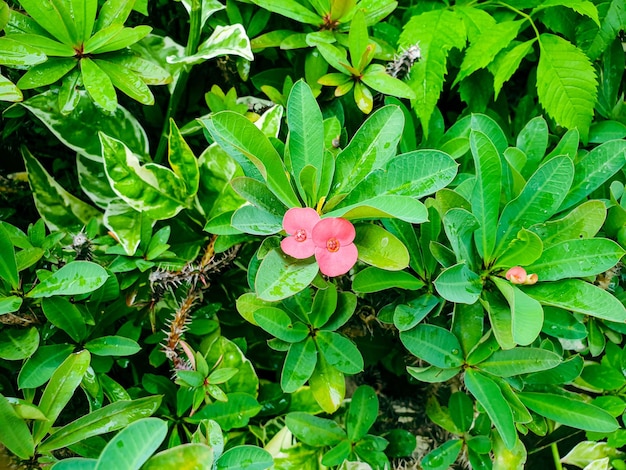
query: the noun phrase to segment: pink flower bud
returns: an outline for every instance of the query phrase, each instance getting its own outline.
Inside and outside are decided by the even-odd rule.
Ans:
[[[505,275],[506,279],[510,281],[513,284],[525,284],[527,281],[527,274],[524,268],[516,266],[511,268],[507,271]]]

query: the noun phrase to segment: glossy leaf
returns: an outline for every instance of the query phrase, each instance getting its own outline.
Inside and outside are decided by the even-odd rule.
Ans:
[[[22,153],[28,174],[29,182],[33,191],[36,206],[39,213],[45,221],[50,230],[68,229],[80,229],[94,218],[98,219],[102,216],[99,211],[71,194],[58,184],[42,165],[27,149],[23,148]]]
[[[317,359],[317,351],[315,343],[312,338],[308,337],[305,341],[295,343],[290,346],[286,357],[281,376],[281,387],[285,393],[293,393],[307,382],[315,369]]]
[[[598,200],[591,200],[583,203],[576,207],[568,214],[564,217],[531,226],[530,229],[538,235],[541,239],[545,248],[557,243],[569,240],[585,238],[583,239],[591,238],[597,234],[601,228],[606,218],[606,208],[603,202]]]
[[[362,371],[364,366],[363,359],[360,352],[353,342],[341,334],[331,331],[321,330],[316,333],[315,339],[319,352],[323,355],[329,364],[345,374],[355,374]]]
[[[615,297],[606,291],[584,281],[575,279],[570,279],[548,283],[540,283],[534,286],[530,286],[524,289],[526,293],[544,305],[553,306],[603,319],[622,323],[626,321],[626,307]]]
[[[157,470],[167,468],[184,468],[188,466],[191,468],[201,468],[212,465],[214,461],[214,453],[212,448],[204,444],[196,443],[188,443],[173,447],[158,453],[150,458],[141,469],[148,470]]]
[[[492,268],[509,268],[513,266],[527,266],[535,262],[541,255],[543,251],[544,245],[541,238],[534,232],[526,229],[521,229],[513,240],[509,244],[498,258]],[[528,272],[534,272],[532,269]]]
[[[217,470],[262,470],[271,467],[274,462],[272,456],[267,450],[251,445],[240,445],[229,449],[217,460]]]
[[[507,448],[512,449],[516,444],[518,438],[510,406],[506,402],[498,385],[491,379],[487,376],[473,369],[468,369],[465,374],[465,384],[468,390],[477,400],[485,410],[498,431]]]
[[[409,374],[419,381],[430,383],[438,383],[445,382],[453,378],[461,371],[461,367],[451,368],[441,368],[433,366],[421,367],[407,366],[407,370]]]
[[[471,304],[475,303],[479,297],[483,287],[480,277],[468,268],[464,262],[443,270],[434,282],[435,287],[437,291],[443,298],[452,302]]]
[[[94,59],[94,63],[108,76],[114,86],[133,99],[145,105],[150,105],[154,104],[154,96],[146,84],[137,74],[125,67],[105,60],[98,59]]]
[[[216,26],[211,36],[199,45],[196,53],[192,55],[180,58],[172,59],[171,63],[196,64],[219,56],[228,55],[232,55],[239,56],[251,61],[253,58],[249,40],[242,25],[238,24],[232,25]]]
[[[44,2],[37,0],[20,0],[20,4],[35,21],[49,33],[63,43],[70,45],[78,45],[79,35],[74,22],[67,3],[57,0],[51,0]]]
[[[24,300],[20,297],[15,295],[10,295],[12,296],[0,297],[0,315],[15,312],[19,310]]]
[[[5,36],[0,38],[0,64],[10,66],[29,66],[38,64],[44,62],[47,58],[45,53],[32,45],[21,43],[19,35],[15,38]]]
[[[134,340],[121,336],[101,336],[88,341],[84,346],[93,354],[99,356],[127,356],[132,355],[141,350],[141,346]]]
[[[461,366],[463,362],[461,347],[456,337],[446,329],[433,325],[423,324],[419,324],[411,330],[404,331],[400,333],[400,339],[409,352],[435,366],[442,368],[455,368]]]
[[[348,194],[358,184],[372,171],[382,167],[395,155],[397,145],[400,139],[404,122],[403,114],[398,108],[391,106],[385,106],[375,112],[362,124],[348,144],[337,157],[334,180],[330,195]]]
[[[47,319],[54,325],[68,334],[74,341],[78,343],[82,340],[86,333],[85,321],[77,307],[64,297],[55,296],[42,299],[41,307]]]
[[[515,343],[523,345],[529,345],[537,338],[543,325],[543,310],[540,303],[512,284],[507,281],[494,277],[492,279],[498,289],[508,302],[510,309],[511,326],[512,338]]]
[[[517,375],[541,371],[554,368],[561,363],[561,357],[557,354],[548,350],[536,348],[524,348],[518,347],[513,349],[497,351],[487,359],[479,363],[477,367],[484,371],[500,377],[509,377]]]
[[[544,250],[540,258],[527,268],[528,272],[536,273],[541,281],[552,281],[575,277],[586,277],[596,275],[606,271],[614,267],[626,252],[618,244],[611,240],[598,238],[590,239],[575,239],[555,244]]]
[[[424,470],[439,470],[445,468],[449,468],[456,460],[463,446],[463,441],[460,439],[450,439],[423,457],[421,461],[421,465]]]
[[[32,432],[35,443],[39,443],[51,429],[60,413],[70,400],[86,372],[90,364],[91,358],[87,349],[70,355],[55,371],[43,392],[39,404],[39,408],[43,414],[47,417],[47,421],[38,421],[33,424]]]
[[[257,414],[261,409],[261,407],[253,396],[245,393],[236,392],[234,393],[228,393],[228,401],[219,401],[206,405],[187,420],[196,423],[203,419],[211,419],[217,422],[224,431],[228,431],[234,428],[239,428],[247,426],[249,420]]]
[[[498,224],[497,239],[495,254],[499,255],[502,251],[515,236],[519,230],[544,221],[551,217],[557,211],[565,196],[566,190],[570,188],[574,173],[574,166],[569,157],[562,156],[553,158],[539,168],[529,179],[521,194],[516,198],[508,203],[503,210]]]
[[[140,398],[133,400],[120,400],[93,411],[58,429],[38,447],[42,452],[46,452],[66,447],[94,436],[118,430],[123,428],[139,419],[148,417],[154,413],[161,403],[162,396]]]
[[[281,309],[274,307],[266,307],[258,309],[254,313],[254,319],[259,326],[277,338],[287,342],[294,343],[304,340],[309,335],[309,330],[306,325],[300,322],[293,323],[290,317]]]
[[[23,100],[23,95],[20,89],[14,84],[4,76],[0,75],[0,101],[18,102]]]
[[[529,408],[539,414],[557,422],[572,427],[589,431],[608,433],[615,431],[619,426],[616,420],[608,413],[601,408],[588,403],[570,398],[566,396],[548,393],[532,392],[523,392],[518,394],[521,401]]]
[[[101,287],[106,281],[109,275],[105,269],[96,263],[88,261],[72,261],[65,265],[38,284],[30,291],[25,296],[35,298],[50,297],[56,295],[62,295],[69,296],[90,293]]]
[[[109,203],[106,208],[103,219],[104,224],[117,238],[127,254],[131,256],[135,253],[138,248],[141,241],[141,231],[146,222],[150,225],[154,225],[154,221],[151,221],[148,217],[132,208],[120,198],[116,198]]]
[[[17,289],[19,286],[19,277],[14,248],[13,244],[6,230],[0,225],[0,251],[3,255],[0,259],[0,277],[9,283],[13,289]]]
[[[263,259],[256,274],[255,285],[255,291],[260,299],[268,301],[274,301],[283,299],[299,292],[308,286],[318,273],[318,267],[316,263],[301,261],[296,262],[291,259],[289,259],[276,249],[269,252]]]
[[[358,387],[353,394],[346,420],[346,427],[348,439],[353,442],[358,441],[366,435],[378,417],[378,399],[374,390],[369,386],[364,385]]]
[[[288,207],[299,207],[300,203],[286,175],[286,169],[277,152],[265,135],[246,118],[233,112],[223,111],[201,120],[202,124],[206,127],[212,136],[230,156],[236,160],[242,167],[246,176],[265,181],[274,194]]]
[[[438,306],[440,302],[439,298],[429,293],[425,294],[407,302],[401,303],[395,306],[393,317],[393,323],[399,331],[405,331],[411,329],[426,317],[434,308]]]
[[[13,407],[4,396],[0,393],[0,418],[3,424],[0,428],[0,443],[19,458],[24,460],[28,459],[34,455],[34,441],[27,424],[24,420],[18,417]]]
[[[397,218],[409,223],[416,224],[422,223],[428,221],[427,208],[419,201],[407,196],[401,196],[388,195],[374,197],[365,201],[342,207],[324,214],[329,217],[341,217],[350,220],[388,218]]]
[[[100,67],[94,60],[84,57],[80,63],[82,80],[86,90],[95,103],[107,111],[114,111],[118,103],[115,89],[111,80],[108,75]]]
[[[346,382],[344,374],[334,367],[330,365],[323,355],[318,355],[314,371],[309,379],[310,390],[319,406],[327,413],[333,413],[342,405],[346,392]]]
[[[33,355],[25,362],[20,371],[17,382],[20,389],[32,388],[36,388],[44,384],[49,380],[53,373],[73,351],[74,346],[65,344],[54,344],[39,347]]]
[[[409,262],[409,256],[408,251],[404,245],[393,235],[380,226],[372,224],[360,225],[356,227],[356,236],[354,243],[358,249],[358,255],[360,260],[366,263],[379,268],[394,271],[401,270],[408,266]]]
[[[335,445],[347,437],[345,432],[336,422],[329,419],[320,418],[304,412],[294,412],[287,414],[285,419],[287,427],[298,439],[308,445],[316,447],[329,446]]]
[[[425,285],[422,281],[406,271],[389,271],[374,267],[368,267],[356,274],[353,279],[352,288],[355,292],[366,293],[376,292],[396,287],[408,290],[417,290]]]
[[[17,329],[13,328],[0,330],[0,358],[7,360],[19,360],[26,359],[32,356],[38,348],[40,341],[40,336],[39,331],[34,327],[27,329]]]

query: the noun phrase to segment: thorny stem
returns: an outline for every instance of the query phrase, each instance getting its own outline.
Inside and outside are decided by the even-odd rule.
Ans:
[[[170,97],[157,149],[154,160],[155,163],[161,163],[164,159],[167,148],[170,120],[175,114],[180,101],[186,87],[192,65],[184,65],[181,70],[173,91]],[[190,12],[190,29],[187,44],[185,48],[185,56],[190,56],[196,53],[199,44],[202,26],[202,11],[201,0],[192,0]]]

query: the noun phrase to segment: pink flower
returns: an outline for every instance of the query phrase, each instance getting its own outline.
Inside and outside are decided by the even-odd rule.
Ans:
[[[313,241],[315,245],[314,253],[321,272],[326,275],[332,277],[342,275],[346,273],[353,267],[357,260],[358,256],[358,252],[357,248],[353,243],[356,234],[354,226],[347,220],[340,218],[327,218],[319,221],[313,229]]]
[[[313,241],[312,234],[313,229],[320,220],[318,213],[313,208],[291,208],[285,214],[283,221],[283,228],[289,236],[285,238],[281,241],[281,248],[287,254],[298,259],[307,259],[315,253],[315,245]]]
[[[506,279],[510,281],[513,284],[525,284],[527,277],[527,273],[523,267],[516,266],[511,268],[507,271],[505,275]]]

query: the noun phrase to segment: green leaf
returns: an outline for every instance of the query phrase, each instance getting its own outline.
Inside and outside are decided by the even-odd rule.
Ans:
[[[420,198],[433,193],[449,184],[456,175],[458,165],[449,155],[437,150],[419,150],[399,155],[387,162],[385,166],[370,173],[335,208],[339,208],[358,203],[363,203],[370,199],[385,195],[408,196],[415,198]]]
[[[28,358],[32,356],[38,348],[40,340],[40,336],[36,327],[22,330],[20,329],[5,329],[0,332],[0,358],[7,360],[20,360]]]
[[[209,364],[220,364],[215,370],[217,374],[221,371],[236,370],[237,374],[233,376],[225,382],[221,384],[221,388],[227,393],[236,392],[243,392],[255,396],[258,394],[259,380],[251,362],[235,343],[222,336],[215,340],[206,354],[206,359]]]
[[[211,135],[225,151],[241,165],[246,175],[253,178],[265,181],[272,192],[288,207],[297,207],[301,205],[287,177],[286,169],[278,153],[266,136],[246,118],[236,113],[229,111],[224,111],[212,115],[206,119],[201,119],[201,123],[206,127]]]
[[[593,276],[609,270],[616,265],[626,252],[614,241],[601,238],[592,238],[590,239],[573,239],[555,244],[545,249],[539,259],[527,268],[528,272],[536,273],[541,281],[553,281],[568,278]]]
[[[544,305],[553,306],[611,321],[622,323],[626,321],[626,308],[619,300],[608,292],[584,281],[576,279],[570,279],[561,281],[541,283],[523,289],[526,293]]]
[[[510,307],[511,329],[513,341],[518,344],[525,345],[531,344],[538,336],[542,328],[544,315],[541,304],[514,285],[504,280],[494,276],[492,279],[498,289],[506,299]]]
[[[280,340],[292,343],[303,341],[309,334],[309,330],[305,324],[301,322],[292,323],[291,318],[281,309],[274,307],[265,307],[259,309],[254,312],[254,319],[259,326]]]
[[[425,455],[421,461],[421,465],[424,470],[439,470],[449,468],[456,460],[463,446],[463,440],[459,439],[450,439],[443,444],[432,451]]]
[[[389,271],[374,267],[367,267],[354,276],[352,282],[352,290],[359,293],[366,293],[377,292],[395,287],[408,290],[417,290],[424,286],[424,282],[409,273],[405,271]]]
[[[48,381],[53,373],[72,352],[74,348],[72,345],[64,344],[52,344],[54,345],[43,346],[39,347],[35,353],[29,357],[22,367],[18,376],[17,384],[20,389],[32,388],[36,388],[42,385]]]
[[[285,393],[293,393],[302,386],[311,376],[315,368],[317,360],[317,349],[314,341],[310,336],[307,339],[298,343],[295,343],[290,346],[286,357],[281,376],[281,387]]]
[[[110,78],[99,66],[94,60],[84,57],[80,62],[82,80],[86,90],[95,103],[101,107],[106,111],[113,112],[116,108],[118,103],[115,89]]]
[[[568,240],[581,239],[586,239],[594,237],[601,229],[606,217],[606,206],[602,201],[596,200],[591,200],[583,203],[576,207],[568,214],[562,218],[531,226],[530,229],[538,235],[542,241],[545,249],[554,244]]]
[[[34,455],[34,441],[27,424],[24,420],[18,417],[13,407],[4,396],[0,393],[0,419],[3,424],[0,428],[0,442],[12,453],[21,459],[26,460],[30,458]]]
[[[335,173],[330,196],[347,194],[372,171],[385,166],[387,162],[395,156],[396,148],[402,134],[402,129],[404,125],[404,118],[401,110],[394,106],[384,106],[370,115],[357,131],[346,147],[337,155]]]
[[[400,303],[395,307],[393,317],[393,323],[399,331],[405,331],[411,329],[425,318],[434,308],[438,306],[440,302],[439,298],[430,293],[427,293],[409,301],[408,302]]]
[[[38,406],[42,413],[47,417],[47,421],[36,421],[33,425],[32,432],[35,443],[38,444],[42,439],[50,430],[61,412],[73,396],[74,392],[81,382],[90,364],[91,358],[89,351],[85,350],[73,354],[66,358],[62,364],[55,370],[42,395]]]
[[[456,207],[446,211],[443,219],[444,229],[457,261],[465,263],[470,266],[476,266],[475,253],[473,240],[475,231],[480,228],[478,221],[474,215],[465,209]]]
[[[186,193],[185,185],[182,181],[172,170],[154,163],[140,164],[139,157],[135,154],[121,141],[100,133],[99,135],[102,147],[105,171],[112,188],[122,199],[134,209],[145,214],[152,219],[159,220],[171,218],[191,203]]]
[[[161,402],[162,396],[153,396],[129,400],[120,400],[93,411],[54,431],[38,448],[41,452],[48,452],[67,447],[92,437],[122,429],[139,419],[152,415],[157,409]]]
[[[559,365],[562,361],[559,355],[546,349],[517,347],[512,349],[496,351],[487,359],[476,365],[481,370],[500,377],[508,377],[551,369]]]
[[[544,246],[542,242],[543,238],[539,236],[534,232],[526,229],[521,229],[518,233],[516,238],[513,239],[498,258],[492,267],[493,269],[500,268],[508,268],[514,266],[526,266],[535,262],[542,254]]]
[[[230,183],[235,192],[242,197],[258,208],[263,210],[281,219],[281,227],[282,225],[282,219],[287,209],[282,203],[268,188],[264,183],[252,178],[242,176],[234,178]]]
[[[146,84],[137,74],[125,67],[105,60],[98,59],[94,59],[94,63],[108,76],[114,86],[133,99],[145,105],[150,105],[154,104],[154,96]]]
[[[272,301],[280,300],[291,296],[299,292],[308,286],[313,280],[318,272],[318,268],[317,263],[302,261],[297,261],[282,254],[278,249],[274,249],[267,254],[263,259],[256,274],[255,285],[255,290],[259,298],[263,300]]]
[[[318,26],[323,23],[323,19],[319,15],[303,6],[301,3],[294,0],[254,0],[253,3],[272,12],[288,17],[299,22]]]
[[[329,419],[320,418],[304,412],[291,412],[286,415],[285,421],[288,428],[296,438],[308,445],[315,447],[330,446],[334,446],[347,437],[345,432],[336,422]]]
[[[563,210],[572,207],[581,201],[593,191],[598,188],[621,169],[626,165],[626,141],[622,139],[607,142],[594,148],[576,163],[574,179],[571,187],[559,210]]]
[[[534,38],[524,42],[516,44],[513,42],[506,48],[498,52],[494,59],[488,67],[494,76],[494,98],[497,99],[503,84],[509,80],[518,69],[522,59],[530,53],[537,38]]]
[[[524,382],[528,384],[566,384],[572,382],[579,377],[583,369],[583,360],[581,356],[575,355],[565,360],[555,367],[551,369],[526,375],[524,378]]]
[[[547,220],[557,211],[563,200],[567,191],[570,187],[574,174],[574,166],[570,158],[566,156],[561,156],[553,158],[539,168],[529,179],[521,194],[504,207],[498,224],[496,248],[494,254],[499,255],[521,229]]]
[[[96,470],[108,469],[112,466],[123,466],[123,468],[130,470],[138,470],[143,464],[161,444],[165,438],[167,433],[167,426],[165,422],[157,418],[143,418],[130,424],[123,429],[110,440],[104,448],[99,458],[96,466]]]
[[[79,34],[76,28],[75,22],[67,2],[60,0],[47,0],[43,2],[40,0],[20,0],[20,4],[33,19],[50,34],[64,44],[75,46],[80,46],[80,41]]]
[[[145,37],[152,31],[152,27],[145,25],[141,25],[132,28],[126,27],[118,29],[104,41],[94,44],[89,41],[85,44],[85,51],[91,54],[101,54],[118,51],[134,44],[138,42]]]
[[[320,330],[316,334],[314,339],[319,351],[325,358],[329,364],[345,374],[355,374],[361,372],[364,366],[363,359],[359,350],[352,341],[340,334],[332,331]]]
[[[566,396],[548,393],[530,392],[522,392],[517,394],[525,406],[539,414],[559,423],[576,428],[594,432],[609,433],[615,431],[619,426],[616,420],[608,413],[601,408],[588,403],[570,398]]]
[[[64,297],[55,296],[42,299],[41,306],[45,316],[53,325],[67,333],[76,343],[80,343],[86,334],[86,330],[85,321],[82,315],[76,306]]]
[[[321,328],[327,323],[337,308],[338,302],[338,298],[337,287],[333,284],[329,283],[327,287],[316,292],[310,312],[308,316],[311,325],[315,328]]]
[[[109,275],[105,269],[96,263],[87,261],[72,261],[62,267],[33,288],[33,289],[26,294],[27,297],[35,298],[50,297],[54,295],[64,295],[68,296],[84,294],[92,292],[101,287],[106,281]]]
[[[241,445],[229,449],[217,460],[217,470],[263,470],[272,466],[274,463],[272,456],[267,450],[251,445]]]
[[[463,363],[461,348],[457,338],[452,333],[445,329],[434,325],[424,324],[419,324],[414,328],[400,333],[400,338],[404,346],[415,356],[428,362],[433,365],[444,369],[460,367]]]
[[[206,466],[212,466],[214,459],[214,452],[212,448],[204,444],[196,443],[189,443],[187,444],[181,444],[158,453],[149,459],[142,468],[144,470],[158,470],[168,468],[184,468],[187,466],[191,468],[202,468]]]
[[[127,254],[131,256],[135,253],[138,248],[141,241],[141,231],[147,220],[149,225],[154,225],[154,221],[150,221],[148,217],[132,208],[121,199],[116,198],[107,205],[103,219],[104,224],[117,238]]]
[[[228,401],[219,401],[206,405],[191,417],[185,420],[194,423],[198,423],[202,420],[209,419],[216,421],[225,432],[235,428],[241,428],[247,426],[249,420],[261,410],[261,406],[253,396],[246,393],[235,392],[228,394]]]
[[[55,181],[42,165],[26,148],[22,148],[22,153],[28,174],[30,184],[34,195],[36,208],[50,230],[66,230],[75,229],[79,230],[93,219],[98,219],[102,216],[99,211],[69,193]]]
[[[95,23],[98,6],[98,0],[72,0],[70,4],[70,12],[76,28],[78,42],[82,43],[90,37]]]
[[[324,157],[324,128],[322,114],[310,88],[302,79],[293,84],[287,103],[286,116],[289,128],[289,132],[286,144],[286,151],[289,156],[292,172],[296,176],[295,181],[302,197],[310,197],[309,203],[314,207],[320,198],[326,196],[325,191],[320,192]],[[307,165],[317,169],[312,187],[313,193],[307,194],[299,178],[303,170]]]
[[[192,55],[173,59],[172,63],[178,64],[180,63],[192,65],[204,62],[215,57],[227,55],[232,56],[232,55],[239,56],[250,61],[254,60],[250,46],[250,42],[242,25],[238,24],[224,26],[220,25],[216,26],[213,32],[209,38],[199,45],[196,53]]]
[[[448,404],[450,415],[456,426],[463,432],[468,432],[473,422],[474,414],[474,403],[464,392],[454,392],[450,397]]]
[[[412,17],[404,26],[399,41],[399,45],[406,48],[418,43],[420,47],[422,56],[421,60],[415,63],[411,69],[408,83],[415,92],[417,97],[411,104],[421,122],[425,137],[428,138],[430,118],[434,111],[442,90],[445,76],[447,59],[450,50],[454,48],[463,49],[466,42],[466,31],[463,17],[451,10],[445,8],[421,13]]]
[[[326,217],[341,217],[349,220],[391,218],[397,218],[409,223],[417,224],[425,222],[428,220],[427,208],[419,201],[408,196],[401,196],[387,195],[374,197],[363,202],[360,202],[334,210],[325,214]]]
[[[119,106],[111,113],[106,112],[94,104],[84,91],[78,91],[79,100],[74,109],[68,114],[63,112],[59,107],[59,96],[55,91],[50,90],[32,97],[21,104],[30,111],[62,142],[71,149],[90,158],[101,165],[101,143],[93,137],[100,131],[109,136],[124,142],[134,153],[143,157],[148,155],[148,140],[145,132],[137,120],[130,112]],[[91,116],[89,120],[84,119],[85,115]]]
[[[245,233],[256,235],[270,235],[278,233],[282,230],[282,217],[255,206],[245,205],[235,211],[232,215],[230,222],[231,228],[237,231],[232,234]],[[219,234],[231,234],[230,232],[224,229],[215,228],[209,225],[212,230],[219,230]],[[281,203],[280,207],[283,207]]]
[[[539,101],[550,116],[554,118],[557,123],[568,129],[577,127],[584,141],[586,141],[596,99],[597,91],[597,84],[594,69],[588,57],[580,50],[566,40],[558,36],[550,34],[541,34],[540,39],[540,48],[541,52],[537,70],[537,90]]]
[[[600,26],[598,29],[597,18],[586,20],[580,24],[578,33],[580,46],[583,48],[591,60],[596,60],[618,34],[626,20],[626,9],[620,0],[606,0],[601,2],[596,3],[600,21]]]
[[[387,74],[378,64],[374,64],[366,69],[361,78],[361,81],[366,85],[376,91],[384,94],[412,100],[416,98],[416,95],[412,88],[404,82]]]
[[[124,24],[131,12],[133,7],[134,1],[124,0],[108,0],[102,5],[97,19],[95,27],[96,30],[100,30],[112,24]]]
[[[409,256],[408,251],[404,245],[393,235],[380,226],[371,224],[361,225],[356,227],[356,236],[354,243],[358,249],[358,256],[361,261],[382,269],[394,271],[401,270],[408,266],[409,262]]]
[[[522,151],[527,158],[527,163],[523,169],[523,173],[524,177],[528,177],[537,167],[543,158],[547,148],[549,135],[547,122],[542,116],[538,116],[529,120],[517,136],[516,143],[517,148]]]
[[[9,283],[12,289],[18,289],[19,285],[19,277],[14,247],[7,231],[0,225],[0,252],[4,253],[0,259],[0,277]]]
[[[473,157],[476,170],[476,181],[471,199],[472,211],[479,223],[479,227],[475,234],[476,245],[479,255],[483,258],[485,263],[489,263],[495,246],[497,222],[499,211],[499,203],[501,191],[502,168],[499,153],[489,138],[481,132],[471,130],[470,135],[470,147]]]
[[[324,356],[319,355],[313,373],[309,379],[310,390],[319,406],[327,413],[334,413],[341,405],[345,397],[346,389],[346,382],[344,374],[328,363]]]
[[[443,298],[451,302],[470,304],[475,303],[478,299],[483,288],[482,282],[479,276],[468,268],[464,261],[451,267],[443,270],[435,280],[434,284],[437,291]]]
[[[0,315],[15,312],[19,310],[24,300],[20,297],[15,295],[10,295],[12,296],[0,297]]]
[[[379,405],[377,396],[373,388],[366,385],[362,385],[357,388],[354,393],[351,400],[346,420],[346,427],[348,439],[353,442],[357,442],[365,436],[373,425],[378,416]]]
[[[85,344],[85,348],[89,350],[93,354],[99,356],[127,356],[135,354],[141,350],[141,346],[134,340],[121,336],[101,336],[89,341]]]
[[[38,48],[33,43],[25,43],[21,41],[22,35],[0,37],[0,65],[24,67],[35,65],[45,62],[47,58],[45,52]]]
[[[445,382],[453,378],[461,371],[461,367],[451,368],[441,368],[433,366],[423,367],[419,367],[407,366],[407,370],[409,374],[419,381],[430,383],[440,383]]]
[[[0,76],[0,101],[18,102],[23,100],[23,95],[20,89],[8,79],[1,75]]]
[[[508,449],[513,449],[518,439],[511,409],[504,398],[500,389],[496,383],[487,376],[471,368],[465,372],[465,384],[469,392],[473,395],[486,411]]]
[[[502,21],[481,32],[476,38],[472,40],[471,44],[467,49],[461,65],[459,73],[456,78],[454,84],[458,83],[466,77],[476,71],[489,65],[500,51],[506,47],[517,35],[524,20],[516,21]]]

